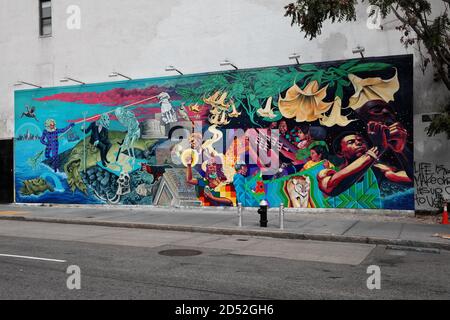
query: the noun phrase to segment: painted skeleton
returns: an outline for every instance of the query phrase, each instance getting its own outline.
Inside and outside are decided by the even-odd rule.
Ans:
[[[113,204],[118,204],[120,201],[122,196],[129,194],[131,192],[130,183],[130,179],[131,179],[128,173],[124,172],[122,172],[117,180],[118,186],[116,193],[116,195],[112,198],[108,197],[108,201]]]
[[[127,111],[123,108],[118,108],[115,110],[115,114],[119,121],[123,126],[127,128],[127,133],[121,146],[121,150],[127,150],[129,156],[135,161],[135,157],[134,146],[135,142],[140,138],[141,133],[138,121],[135,116],[131,111]]]

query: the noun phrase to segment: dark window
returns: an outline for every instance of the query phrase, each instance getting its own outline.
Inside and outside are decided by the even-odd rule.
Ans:
[[[52,23],[51,4],[51,0],[40,0],[39,2],[40,18],[40,35],[43,36],[50,36],[52,33]]]
[[[439,115],[437,114],[425,114],[423,115],[422,116],[422,122],[425,123],[430,123]]]

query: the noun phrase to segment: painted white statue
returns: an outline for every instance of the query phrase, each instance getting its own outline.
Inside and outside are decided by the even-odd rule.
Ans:
[[[161,120],[164,125],[172,123],[176,123],[178,121],[176,113],[171,103],[170,102],[170,96],[167,92],[163,92],[158,95],[158,98],[160,102],[162,115]]]

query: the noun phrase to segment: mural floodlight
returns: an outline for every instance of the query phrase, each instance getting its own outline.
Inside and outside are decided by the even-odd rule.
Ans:
[[[165,69],[166,72],[175,71],[181,75],[183,75],[183,73],[173,66],[169,65],[171,66],[167,66]]]
[[[223,66],[231,66],[236,70],[238,70],[238,67],[228,60],[225,60],[221,62],[220,65]]]
[[[16,86],[26,85],[38,88],[42,88],[43,87],[32,83],[31,83],[23,81],[18,81],[13,85]]]
[[[300,54],[294,53],[290,55],[289,58],[291,60],[296,60],[297,64],[300,64],[299,59],[301,56]]]
[[[71,81],[74,82],[84,85],[86,83],[72,78],[66,77],[63,78],[59,80],[61,81],[59,82],[63,83]]]
[[[109,77],[117,77],[119,76],[129,80],[132,80],[132,78],[125,75],[121,73],[117,72],[111,72],[113,73],[109,74]]]
[[[365,58],[364,54],[365,50],[365,48],[361,46],[358,45],[357,47],[352,50],[353,54],[360,54],[362,58]]]

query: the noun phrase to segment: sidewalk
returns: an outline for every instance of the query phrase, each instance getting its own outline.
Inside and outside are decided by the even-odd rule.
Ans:
[[[10,220],[104,226],[208,233],[217,234],[258,236],[291,239],[377,244],[450,250],[450,240],[434,236],[438,234],[450,235],[450,227],[434,223],[430,220],[421,220],[411,215],[397,215],[389,216],[381,215],[357,214],[344,211],[336,211],[319,214],[286,212],[284,222],[284,230],[279,230],[279,216],[277,211],[270,210],[268,228],[259,228],[259,216],[254,209],[243,209],[243,227],[238,227],[238,219],[237,210],[191,209],[157,208],[82,207],[21,205],[0,205],[0,220]]]

